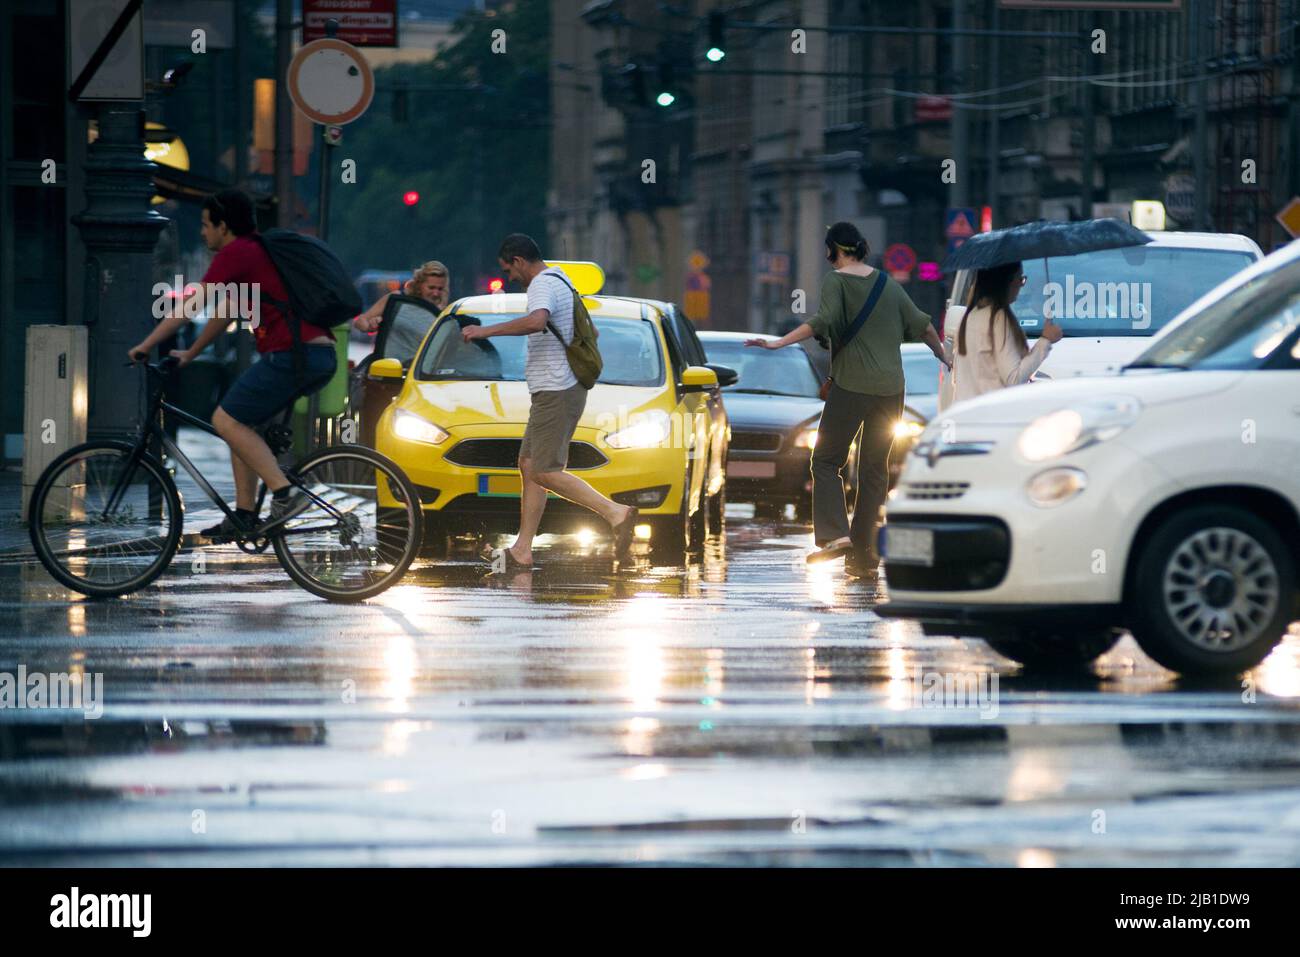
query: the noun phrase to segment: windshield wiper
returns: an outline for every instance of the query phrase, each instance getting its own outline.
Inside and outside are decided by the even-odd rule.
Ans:
[[[782,392],[777,390],[750,388],[736,388],[728,388],[723,391],[734,393],[756,394],[763,395],[772,395],[792,397],[803,397],[796,394]]]
[[[1131,369],[1169,369],[1183,371],[1189,371],[1190,367],[1186,365],[1174,363],[1161,363],[1150,360],[1131,363],[1122,367],[1120,372],[1125,372]]]

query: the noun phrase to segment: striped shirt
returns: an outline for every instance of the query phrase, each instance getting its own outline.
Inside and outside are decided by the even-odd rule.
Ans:
[[[571,368],[563,345],[547,327],[541,331],[527,335],[527,355],[525,365],[525,376],[530,394],[542,391],[561,391],[577,385],[577,380]],[[527,289],[527,313],[540,309],[550,310],[550,323],[560,332],[566,343],[571,341],[574,333],[573,296],[569,286],[563,278],[562,270],[556,267],[549,267],[533,278]]]

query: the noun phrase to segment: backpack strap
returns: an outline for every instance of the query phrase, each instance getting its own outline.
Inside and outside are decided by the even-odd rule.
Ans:
[[[842,341],[837,346],[836,351],[840,350],[849,344],[865,323],[877,304],[886,284],[886,277],[883,270],[877,270],[878,274],[876,282],[863,306],[848,329]]]
[[[569,290],[573,299],[574,312],[576,313],[576,304],[578,295],[576,290],[560,272],[547,274],[551,277],[559,279]],[[547,324],[547,328],[560,342],[563,347],[568,345],[560,334],[557,329],[548,317]],[[576,336],[576,315],[575,320],[574,336]]]

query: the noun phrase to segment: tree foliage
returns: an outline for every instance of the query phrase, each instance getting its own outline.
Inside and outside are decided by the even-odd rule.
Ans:
[[[364,117],[346,127],[343,144],[333,151],[335,160],[352,159],[356,164],[356,184],[334,183],[329,243],[352,269],[408,269],[431,258],[444,261],[452,272],[452,297],[473,293],[476,277],[498,274],[495,253],[501,237],[510,232],[525,231],[544,243],[546,194],[549,177],[549,2],[529,0],[491,15],[475,12],[462,17],[455,26],[453,42],[429,63],[396,65],[376,71],[376,98]],[[504,30],[505,52],[492,52],[496,30]],[[403,205],[403,194],[418,191],[420,201],[414,208]]]

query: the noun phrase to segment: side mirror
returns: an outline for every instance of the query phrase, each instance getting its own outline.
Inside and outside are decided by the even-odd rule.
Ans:
[[[719,387],[726,387],[736,384],[739,380],[739,374],[735,369],[722,365],[709,363],[706,368],[713,370],[717,377]]]
[[[706,366],[690,366],[683,370],[680,386],[683,392],[696,392],[707,391],[718,386],[719,382],[719,377],[713,369]]]
[[[382,358],[372,362],[368,369],[369,378],[382,379],[403,379],[405,372],[400,361],[394,358]]]

